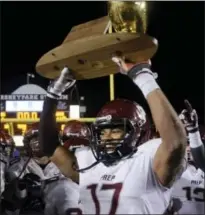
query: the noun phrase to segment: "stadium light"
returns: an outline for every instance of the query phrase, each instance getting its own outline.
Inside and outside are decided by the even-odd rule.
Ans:
[[[30,82],[30,78],[35,78],[35,75],[31,73],[27,73],[27,84],[31,83]]]

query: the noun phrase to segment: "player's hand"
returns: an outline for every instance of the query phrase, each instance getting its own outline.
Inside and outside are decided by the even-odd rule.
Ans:
[[[128,59],[125,58],[125,56],[123,56],[121,52],[117,52],[115,53],[114,53],[112,57],[112,61],[118,65],[120,70],[120,73],[124,74],[128,74],[127,73],[136,63],[133,62]]]
[[[63,92],[72,87],[76,82],[72,73],[67,67],[64,67],[64,68],[61,72],[60,76],[49,85],[48,90],[48,96],[51,95],[49,96],[57,97],[57,98],[61,96]]]
[[[176,198],[172,198],[167,209],[165,214],[170,215],[178,214],[178,211],[182,208],[182,204],[183,204],[180,199]]]
[[[128,75],[128,77],[130,72],[131,74],[132,69],[136,68],[135,69],[135,75],[137,75],[141,73],[149,73],[153,75],[156,80],[158,74],[151,72],[150,68],[151,66],[151,62],[150,60],[139,62],[137,63],[130,60],[124,56],[123,56],[121,52],[117,52],[113,54],[112,59],[113,62],[118,65],[119,69],[119,71],[121,74]]]
[[[196,110],[192,108],[192,107],[188,100],[186,100],[184,101],[185,105],[185,108],[181,113],[179,116],[179,117],[185,126],[185,127],[187,131],[187,132],[192,133],[193,133],[199,130],[198,122],[198,118]]]

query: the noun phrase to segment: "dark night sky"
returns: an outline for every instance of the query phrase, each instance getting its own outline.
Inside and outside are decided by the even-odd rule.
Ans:
[[[42,55],[51,49],[61,44],[72,26],[101,17],[106,15],[106,2],[79,2],[1,2],[1,31],[2,35],[1,46],[1,93],[8,94],[15,90],[18,87],[26,83],[26,73],[35,73],[35,64]],[[153,66],[153,70],[159,74],[159,84],[178,112],[183,108],[183,99],[188,98],[199,113],[201,120],[203,120],[204,112],[204,2],[150,2],[149,7],[150,14],[149,19],[148,33],[158,39],[159,43],[159,49],[152,61]],[[79,81],[78,86],[81,95],[85,96],[85,103],[88,107],[88,115],[94,116],[99,109],[105,102],[109,100],[109,87],[108,77],[93,80]],[[137,88],[127,77],[120,75],[116,75],[116,85],[115,87],[116,97],[122,97],[134,100],[144,105],[145,101]],[[37,75],[31,82],[46,88],[48,80]]]

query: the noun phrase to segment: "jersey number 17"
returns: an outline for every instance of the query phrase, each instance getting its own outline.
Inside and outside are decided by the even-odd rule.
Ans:
[[[122,183],[118,183],[114,184],[103,184],[100,189],[101,190],[114,190],[114,193],[111,201],[111,205],[110,210],[108,215],[114,215],[116,212],[118,205],[119,197],[122,187]],[[96,191],[98,184],[94,184],[87,186],[87,189],[90,189],[92,198],[95,205],[96,213],[94,214],[99,215],[101,211],[100,204],[99,200],[96,194]]]

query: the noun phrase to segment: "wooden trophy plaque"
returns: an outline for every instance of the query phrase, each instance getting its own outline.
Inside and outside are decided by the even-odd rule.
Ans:
[[[108,16],[107,16],[84,23],[73,27],[61,45],[51,50],[42,56],[37,63],[36,70],[41,76],[51,79],[58,77],[62,69],[66,66],[72,70],[74,75],[77,80],[97,78],[117,73],[118,69],[111,59],[113,53],[120,52],[134,62],[142,61],[150,59],[157,51],[157,40],[146,34],[126,33],[107,33],[111,23]]]

